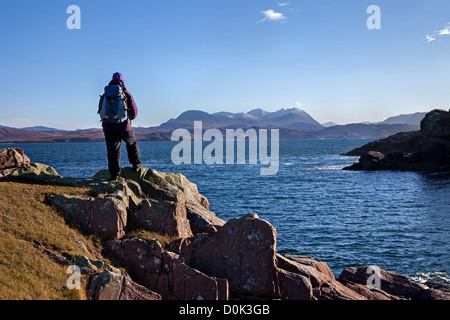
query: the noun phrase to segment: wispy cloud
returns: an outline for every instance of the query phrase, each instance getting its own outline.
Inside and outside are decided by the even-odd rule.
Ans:
[[[289,5],[289,11],[291,11],[300,12],[301,10],[297,8],[292,7],[290,2],[280,2],[282,3],[278,3],[278,7],[288,7]]]
[[[441,30],[435,31],[433,33],[426,35],[427,44],[429,42],[440,40],[440,36],[450,35],[450,23],[449,21]]]
[[[439,31],[439,35],[450,35],[450,26],[447,26],[446,28]]]
[[[436,40],[437,39],[433,36],[429,35],[426,36],[427,42],[431,42]]]
[[[260,23],[266,21],[270,21],[268,22],[275,21],[282,21],[288,19],[281,13],[276,12],[272,9],[268,9],[270,10],[262,11],[261,12],[265,17],[259,21],[257,22]]]

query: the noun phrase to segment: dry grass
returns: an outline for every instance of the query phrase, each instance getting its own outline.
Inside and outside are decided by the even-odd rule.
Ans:
[[[45,254],[38,250],[35,246],[39,245],[60,255],[70,258],[77,254],[81,254],[94,258],[101,258],[101,244],[97,237],[82,234],[79,230],[70,227],[59,213],[45,203],[46,197],[53,194],[87,194],[89,189],[43,185],[34,185],[11,182],[0,182],[0,299],[31,299],[36,300],[81,299],[85,298],[84,290],[69,290],[66,286],[67,277],[66,268],[54,262]],[[89,252],[85,251],[77,241],[82,241],[86,246]]]
[[[0,298],[4,300],[56,300],[67,299],[72,300],[85,299],[85,295],[84,290],[69,290],[65,284],[69,275],[65,273],[66,268],[53,262],[45,255],[40,253],[33,246],[26,242],[13,237],[0,231],[0,271],[1,275],[0,280]]]
[[[141,228],[137,228],[137,229],[130,230],[124,238],[125,239],[139,238],[142,239],[147,240],[151,240],[158,239],[160,242],[163,248],[167,248],[165,247],[171,242],[179,238],[175,236],[163,235],[158,233],[145,230]]]
[[[66,221],[62,214],[58,213],[54,208],[46,203],[48,196],[57,194],[88,195],[91,189],[82,188],[9,182],[0,182],[0,300],[86,300],[86,290],[87,278],[83,275],[81,290],[68,290],[66,283],[69,276],[66,272],[67,266],[58,264],[51,260],[49,256],[38,249],[39,246],[54,253],[70,259],[79,254],[109,263],[108,259],[102,256],[102,243],[99,237],[83,233],[80,229]],[[159,239],[163,247],[177,238],[148,231],[130,224],[126,238]],[[80,245],[80,241],[84,243],[87,250]]]

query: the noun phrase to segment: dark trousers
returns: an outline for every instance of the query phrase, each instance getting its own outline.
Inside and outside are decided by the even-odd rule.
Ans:
[[[109,171],[112,177],[120,176],[121,143],[123,139],[124,143],[125,141],[129,161],[131,165],[136,165],[141,163],[140,156],[140,151],[138,147],[136,139],[133,130],[129,131],[121,132],[104,132],[107,149],[108,165]]]

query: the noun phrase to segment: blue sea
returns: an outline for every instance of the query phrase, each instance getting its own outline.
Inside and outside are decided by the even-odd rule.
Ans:
[[[259,173],[262,165],[238,164],[208,165],[204,164],[176,165],[171,162],[171,151],[176,142],[138,142],[144,167],[169,172],[179,172],[198,185],[199,191],[209,199],[212,211],[225,220],[239,217],[250,212],[256,212],[261,218],[270,222],[277,230],[277,251],[287,253],[311,256],[327,262],[337,277],[345,266],[374,265],[387,270],[407,275],[417,281],[432,280],[450,283],[450,173],[378,172],[355,172],[341,170],[358,159],[340,155],[368,142],[368,140],[296,140],[292,141],[280,141],[280,166],[277,175],[263,176]],[[62,176],[89,177],[98,171],[107,168],[106,148],[104,143],[26,143],[20,144],[0,144],[0,148],[21,147],[32,161],[52,165]],[[128,166],[125,147],[122,151],[122,166]]]

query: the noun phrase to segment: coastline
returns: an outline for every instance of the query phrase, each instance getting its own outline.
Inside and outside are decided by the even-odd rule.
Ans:
[[[200,276],[195,269],[199,268],[206,275],[210,274],[223,280],[209,280],[199,277],[211,283],[211,291],[201,293],[208,299],[233,297],[247,299],[252,296],[280,299],[358,300],[401,299],[422,299],[436,296],[445,297],[445,291],[438,290],[438,284],[421,285],[410,281],[407,277],[380,269],[381,279],[392,279],[384,288],[394,285],[399,291],[389,293],[383,290],[375,291],[367,289],[368,278],[375,273],[366,272],[370,266],[345,268],[339,277],[335,277],[325,262],[309,257],[281,255],[276,250],[276,231],[270,223],[261,219],[255,214],[246,215],[239,219],[224,221],[214,215],[209,209],[209,201],[199,193],[195,185],[180,174],[171,174],[148,169],[136,174],[125,168],[121,181],[117,183],[108,182],[106,172],[100,172],[90,179],[63,178],[48,166],[29,163],[18,168],[8,179],[30,183],[65,185],[89,188],[89,198],[66,195],[52,195],[46,200],[65,216],[72,217],[83,226],[84,216],[79,213],[88,214],[91,220],[99,214],[109,212],[100,229],[89,223],[81,228],[102,238],[111,259],[123,257],[130,273],[140,286],[156,289],[167,299],[185,299],[191,296],[186,291],[182,294],[154,286],[152,280],[140,271],[141,260],[131,253],[137,251],[159,250],[160,254],[152,253],[149,257],[150,261],[164,257],[189,274]],[[158,241],[135,238],[121,240],[126,234],[128,221],[161,234],[168,234],[175,238],[163,248]],[[234,247],[245,248],[246,262],[242,261],[235,265],[228,261],[234,261]],[[176,213],[172,221],[157,218],[156,212],[171,212]],[[236,278],[234,274],[226,271],[236,267],[241,269],[241,276]],[[188,286],[194,295],[202,289],[194,284]],[[105,201],[116,204],[96,211]],[[88,211],[75,209],[83,207],[86,200],[91,204]],[[234,239],[233,232],[249,236]],[[148,271],[152,274],[158,274],[157,279],[163,279],[158,271]],[[268,269],[261,273],[261,265],[266,265]],[[144,268],[155,268],[143,262]],[[243,257],[239,248],[237,257]],[[214,260],[215,250],[219,260]],[[248,279],[253,279],[247,288],[245,283],[249,284]],[[251,277],[246,279],[244,273]],[[259,241],[254,243],[253,237]]]
[[[225,220],[236,218],[247,212],[255,212],[276,227],[278,234],[277,248],[283,253],[312,256],[327,262],[337,278],[345,266],[372,264],[408,276],[419,273],[432,276],[447,269],[448,261],[445,228],[447,224],[446,211],[449,203],[439,195],[448,191],[448,175],[427,173],[389,172],[372,173],[341,171],[343,167],[350,165],[355,158],[338,156],[344,150],[349,150],[361,144],[360,140],[346,141],[283,141],[280,149],[284,156],[280,164],[280,172],[274,180],[260,177],[255,166],[242,166],[174,165],[166,161],[171,148],[171,142],[152,143],[142,143],[144,166],[166,172],[183,172],[212,203],[212,211]],[[69,144],[22,145],[31,158],[51,165],[64,177],[90,177],[103,168],[106,160],[102,158],[104,143]],[[323,150],[319,152],[308,154],[302,150]],[[280,183],[276,189],[272,188],[273,183]],[[360,185],[361,178],[366,181],[365,185]],[[399,192],[392,193],[396,188],[401,186]],[[424,252],[418,248],[430,248]],[[279,193],[281,185],[284,191]],[[372,193],[375,187],[378,193]],[[443,243],[437,246],[431,246],[437,243]]]

